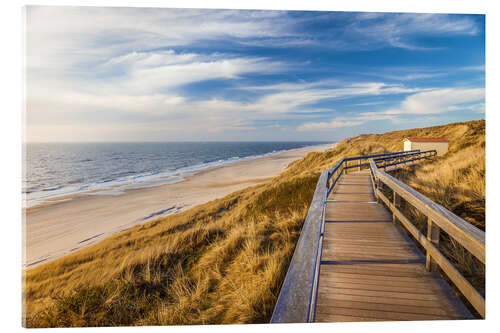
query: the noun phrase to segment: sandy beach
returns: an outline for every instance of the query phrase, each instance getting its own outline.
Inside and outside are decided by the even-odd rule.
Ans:
[[[200,204],[219,198],[246,187],[265,182],[282,172],[289,163],[300,158],[313,151],[322,151],[332,148],[334,144],[307,147],[273,155],[211,168],[200,171],[178,183],[162,185],[152,187],[126,190],[121,195],[92,195],[81,193],[46,201],[38,206],[24,209],[24,233],[23,246],[25,250],[23,257],[23,267],[30,268],[66,255],[100,241],[108,236],[153,219],[182,211]]]

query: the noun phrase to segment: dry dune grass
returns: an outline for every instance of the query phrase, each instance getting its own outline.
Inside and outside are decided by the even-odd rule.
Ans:
[[[27,271],[26,275],[27,327],[79,326],[193,324],[266,322],[270,316],[313,192],[317,176],[309,175],[247,189],[188,211],[130,229],[93,246],[61,259]],[[292,203],[289,207],[284,202]]]
[[[24,272],[25,325],[29,327],[151,325],[244,323],[261,323],[269,321],[275,303],[312,197],[319,172],[329,167],[343,157],[402,150],[402,138],[409,136],[447,136],[451,142],[450,153],[442,157],[399,172],[398,176],[430,197],[476,225],[484,227],[484,120],[418,129],[393,132],[380,135],[364,135],[341,142],[335,149],[321,153],[310,153],[304,158],[291,164],[284,173],[265,184],[248,188],[184,212],[134,227],[71,255]]]

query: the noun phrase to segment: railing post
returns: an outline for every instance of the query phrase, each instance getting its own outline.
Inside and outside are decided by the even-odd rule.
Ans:
[[[431,242],[437,246],[439,242],[439,239],[440,231],[439,227],[435,225],[430,217],[428,217],[427,228],[427,239]],[[432,259],[428,250],[427,249],[426,258],[426,270],[429,271],[437,271],[437,266],[436,262]]]
[[[376,190],[381,191],[380,187],[381,185],[381,183],[380,178],[376,178]],[[375,194],[377,201],[377,203],[380,203],[380,199],[378,195],[377,194],[376,192]]]
[[[358,162],[358,171],[361,171],[361,159],[359,159]]]
[[[393,204],[395,208],[395,209],[399,209],[400,205],[400,201],[401,197],[394,191],[393,192]],[[393,214],[393,224],[396,225],[397,223],[397,219],[394,211]]]
[[[347,161],[344,161],[344,174],[347,174]]]

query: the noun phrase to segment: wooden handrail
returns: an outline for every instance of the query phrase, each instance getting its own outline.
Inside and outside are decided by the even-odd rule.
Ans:
[[[375,179],[379,179],[386,185],[411,204],[425,215],[430,218],[442,229],[455,239],[468,250],[478,259],[484,263],[485,261],[485,233],[465,220],[454,214],[442,206],[434,202],[409,186],[400,181],[381,170],[373,163],[372,167]]]
[[[377,154],[367,155],[352,157],[344,158],[337,162],[333,167],[328,170],[327,184],[328,188],[327,197],[335,185],[337,181],[340,177],[342,173],[346,173],[348,169],[353,168],[357,168],[361,171],[361,167],[368,166],[369,168],[369,163],[361,163],[361,160],[366,160],[368,161],[373,158],[384,158],[388,159],[403,158],[408,156],[412,156],[416,154],[422,154],[418,148],[417,150],[393,152]],[[347,163],[348,161],[358,161],[357,165],[348,166]],[[333,180],[331,185],[329,184],[330,180],[335,173],[340,170],[337,176]]]
[[[381,182],[390,188],[394,193],[406,201],[426,216],[428,217],[429,228],[428,233],[434,228],[438,228],[444,231],[464,247],[481,262],[485,264],[485,233],[468,222],[454,214],[442,206],[434,202],[417,191],[378,168],[375,161],[371,158],[370,163],[370,171],[375,183]],[[397,218],[424,248],[426,249],[428,258],[426,267],[430,268],[432,264],[438,265],[457,287],[483,318],[485,315],[485,300],[440,251],[434,242],[437,240],[430,235],[424,236],[382,192],[377,186],[375,193],[376,197],[384,202]]]
[[[338,169],[340,167],[346,162],[351,161],[360,160],[364,159],[368,160],[372,158],[390,157],[393,156],[402,156],[421,152],[418,148],[417,150],[405,151],[392,152],[386,153],[368,155],[364,155],[360,156],[344,158],[337,162],[333,167],[328,170],[329,174],[328,179],[330,179],[331,175],[335,173]]]
[[[322,230],[324,203],[326,200],[327,178],[328,174],[326,170],[320,175],[313,198],[289,267],[284,281],[272,316],[271,323],[292,323],[309,322],[311,318],[311,309],[315,295],[317,286],[317,277],[319,265],[318,258],[318,251],[320,251],[320,243]]]

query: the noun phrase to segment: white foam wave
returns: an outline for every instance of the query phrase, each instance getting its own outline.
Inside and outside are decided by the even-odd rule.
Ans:
[[[274,151],[268,153],[243,157],[236,156],[226,159],[183,167],[175,170],[142,174],[131,175],[114,179],[108,179],[89,184],[75,184],[59,187],[50,191],[40,191],[23,194],[23,208],[32,207],[41,204],[47,199],[56,200],[60,197],[74,194],[97,195],[118,195],[122,194],[124,190],[130,189],[145,188],[155,186],[180,182],[197,172],[210,168],[264,157],[305,148],[306,146],[298,148]]]

